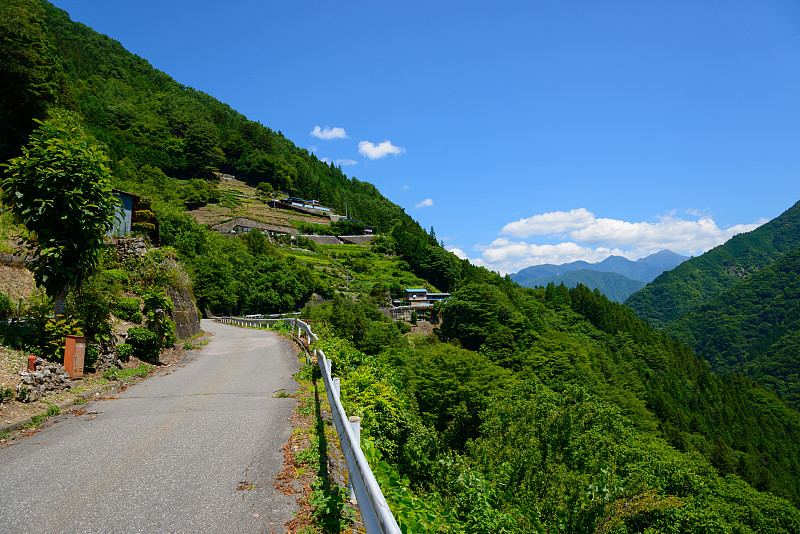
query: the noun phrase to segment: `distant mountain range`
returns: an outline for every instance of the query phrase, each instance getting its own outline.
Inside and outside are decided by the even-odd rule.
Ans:
[[[634,261],[619,256],[611,256],[598,263],[590,263],[583,261],[578,261],[560,265],[547,264],[529,267],[510,275],[511,279],[525,287],[545,286],[551,282],[572,287],[582,284],[592,289],[596,288],[610,299],[618,302],[622,302],[666,270],[672,269],[689,258],[667,250],[664,250]]]

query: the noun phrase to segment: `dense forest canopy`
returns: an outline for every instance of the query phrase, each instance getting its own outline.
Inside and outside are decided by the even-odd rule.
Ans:
[[[800,248],[800,202],[775,219],[748,233],[736,235],[726,243],[663,274],[642,290],[632,295],[626,302],[638,315],[689,345],[719,373],[741,373],[773,391],[796,408],[800,405],[800,380],[798,376],[798,308],[800,301],[798,290],[798,252]]]
[[[796,345],[795,271],[800,207],[796,205],[775,221],[664,274],[628,300],[637,313],[582,285],[523,288],[510,279],[459,259],[369,183],[350,178],[284,138],[280,132],[254,122],[202,92],[182,86],[112,40],[70,20],[65,12],[37,0],[6,0],[0,8],[3,60],[0,64],[0,159],[16,156],[39,118],[58,106],[80,113],[89,132],[108,148],[115,185],[152,198],[162,246],[186,265],[200,309],[221,313],[260,313],[300,309],[315,292],[328,300],[301,312],[320,326],[321,346],[333,360],[348,413],[362,415],[364,446],[396,516],[407,531],[492,532],[800,532],[800,414],[769,391],[740,374],[718,374],[688,346],[656,330],[698,305],[720,299],[721,306],[742,308],[742,334],[755,348],[778,343],[789,355]],[[211,201],[214,171],[234,174],[261,189],[310,198],[351,213],[383,234],[367,248],[322,249],[304,241],[274,242],[256,230],[240,236],[223,236],[201,225],[183,210],[187,201]],[[375,308],[402,292],[401,280],[453,293],[449,301],[432,307],[433,334],[408,336],[409,325],[387,318]],[[774,324],[786,326],[786,337],[764,337],[756,311],[751,318],[742,305],[773,294],[777,283],[787,290],[774,298]],[[723,295],[748,274],[748,290],[737,296]]]
[[[705,304],[686,314],[666,327],[665,332],[687,343],[710,362],[713,368],[720,372],[737,372],[753,378],[776,393],[796,408],[800,406],[800,298],[800,248],[787,254]]]
[[[338,300],[303,312],[317,324],[329,324],[323,347],[341,381],[349,413],[361,414],[364,431],[387,463],[375,465],[379,477],[389,486],[390,503],[403,523],[418,526],[418,531],[495,532],[528,532],[562,530],[570,532],[632,532],[648,528],[669,532],[790,532],[800,526],[797,505],[800,450],[793,436],[800,430],[800,415],[754,382],[737,375],[716,376],[690,349],[638,320],[630,310],[583,286],[524,289],[494,274],[461,284],[441,310],[443,321],[439,334],[409,345],[380,314],[370,314],[367,304]],[[334,319],[338,317],[364,317],[359,321]],[[409,492],[396,485],[403,479]]]

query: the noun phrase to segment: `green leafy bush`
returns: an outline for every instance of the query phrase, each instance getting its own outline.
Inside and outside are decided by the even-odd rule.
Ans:
[[[127,286],[129,282],[129,276],[128,272],[122,269],[107,269],[98,273],[98,277],[103,277],[114,280],[123,286]]]
[[[79,326],[78,320],[71,318],[60,319],[62,320],[51,319],[45,324],[46,341],[44,349],[45,356],[56,361],[64,361],[65,340],[67,335],[75,335],[82,336],[83,332]]]
[[[0,386],[0,405],[7,400],[13,400],[16,394],[15,390],[12,387],[3,385],[4,386]]]
[[[274,193],[274,189],[272,185],[268,182],[260,182],[257,187],[258,191],[265,194],[266,195],[273,195]]]
[[[13,308],[12,304],[9,298],[4,294],[0,292],[0,319],[4,319],[8,317],[12,314]]]
[[[148,328],[157,335],[158,341],[161,347],[168,347],[174,345],[176,340],[175,327],[175,322],[170,319],[168,315],[174,308],[172,301],[161,288],[151,288],[143,297],[144,309],[147,319],[146,323]]]
[[[69,293],[67,300],[66,312],[77,318],[85,336],[90,340],[106,340],[110,338],[111,328],[110,320],[112,308],[117,294],[121,291],[121,284],[112,278],[106,278],[99,276],[93,276],[83,281],[81,285]]]
[[[126,260],[125,265],[130,272],[131,283],[137,293],[153,286],[162,287],[170,286],[175,288],[188,287],[189,283],[188,275],[179,262],[175,259],[175,254],[166,250],[151,249],[142,257],[137,257]]]
[[[157,361],[159,353],[160,346],[157,334],[143,327],[130,327],[127,333],[127,344],[132,347],[132,355],[144,361]]]
[[[94,368],[94,365],[99,357],[100,353],[100,349],[99,346],[93,344],[91,345],[87,345],[85,349],[85,366],[88,367]]]
[[[117,355],[120,360],[128,360],[133,353],[133,346],[129,344],[124,344],[116,346],[116,351]]]
[[[121,296],[116,299],[114,309],[115,315],[121,319],[132,322],[141,323],[143,317],[141,313],[141,309],[142,301],[138,298]]]

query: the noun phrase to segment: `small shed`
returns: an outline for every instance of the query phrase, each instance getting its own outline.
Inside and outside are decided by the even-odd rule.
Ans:
[[[122,237],[130,235],[133,219],[133,215],[141,200],[140,196],[113,188],[112,192],[120,200],[120,206],[114,226],[106,235],[116,237]]]
[[[113,228],[107,232],[107,236],[112,237],[125,237],[130,236],[133,232],[134,225],[138,224],[137,232],[147,234],[150,240],[154,244],[158,244],[159,240],[159,232],[158,223],[151,211],[151,201],[135,194],[113,188],[112,193],[116,196],[120,203]],[[139,211],[139,217],[136,216]],[[141,218],[144,213],[145,217]]]

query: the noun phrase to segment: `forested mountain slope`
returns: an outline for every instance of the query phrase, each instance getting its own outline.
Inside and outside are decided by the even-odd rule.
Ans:
[[[770,265],[701,306],[689,312],[666,327],[665,332],[692,346],[698,354],[705,358],[716,372],[723,373],[737,372],[749,377],[775,392],[796,408],[800,407],[800,248],[786,254]]]
[[[402,209],[382,196],[373,185],[344,175],[339,167],[326,164],[285,138],[281,133],[250,120],[207,94],[179,84],[166,74],[153,68],[146,60],[126,51],[120,43],[70,19],[68,14],[48,3],[35,0],[5,0],[0,8],[1,39],[0,56],[0,133],[0,161],[15,156],[35,124],[32,119],[43,119],[47,106],[56,105],[79,111],[91,133],[107,146],[115,166],[115,175],[130,182],[176,178],[210,178],[213,170],[230,173],[252,184],[269,183],[275,190],[305,198],[316,199],[344,214],[346,202],[348,214],[386,231],[395,218],[405,216]]]
[[[604,272],[591,269],[580,269],[557,275],[544,276],[540,278],[528,278],[523,282],[519,281],[515,275],[511,275],[512,280],[526,287],[545,287],[549,282],[558,285],[563,284],[569,288],[582,284],[592,289],[596,289],[613,301],[622,302],[633,293],[645,287],[645,282],[635,280],[614,272]]]
[[[439,334],[409,344],[391,337],[378,346],[373,340],[382,323],[364,304],[337,298],[332,303],[303,311],[316,324],[328,324],[321,347],[333,359],[348,411],[361,414],[366,449],[376,448],[385,461],[373,465],[386,487],[390,505],[402,524],[417,526],[417,531],[494,532],[631,532],[647,528],[670,532],[791,532],[799,527],[800,449],[793,436],[800,431],[800,415],[752,381],[733,375],[717,376],[689,348],[652,329],[626,308],[583,286],[524,289],[498,276],[477,274],[461,286],[441,309],[443,320]],[[792,500],[793,506],[757,488]]]
[[[734,286],[749,276],[768,266],[785,254],[800,247],[800,201],[778,217],[750,232],[736,235],[727,242],[660,275],[643,289],[630,296],[625,302],[637,315],[657,328],[661,328]]]

